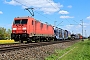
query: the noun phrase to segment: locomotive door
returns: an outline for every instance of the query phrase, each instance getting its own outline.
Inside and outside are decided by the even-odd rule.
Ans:
[[[33,35],[37,34],[36,33],[36,21],[33,21]]]
[[[34,35],[34,30],[35,32],[34,27],[34,20],[32,20],[32,35]]]
[[[36,21],[34,21],[34,35],[36,35]]]

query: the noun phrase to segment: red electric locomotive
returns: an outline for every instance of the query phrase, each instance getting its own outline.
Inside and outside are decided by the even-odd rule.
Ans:
[[[29,17],[18,17],[14,18],[14,21],[12,27],[11,39],[14,39],[16,41],[20,41],[22,44],[23,42],[24,41],[30,42],[35,41],[35,42],[42,41],[48,41],[53,40],[54,36],[54,31],[53,26],[43,23],[39,22],[41,21],[35,20],[34,18],[27,16]]]

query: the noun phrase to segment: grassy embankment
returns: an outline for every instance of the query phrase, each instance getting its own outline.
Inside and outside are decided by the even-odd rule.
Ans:
[[[83,40],[85,41],[81,41],[77,43],[76,43],[73,45],[63,50],[56,50],[54,54],[46,58],[45,60],[90,60],[90,40]]]
[[[18,43],[13,40],[0,40],[0,44],[4,44],[13,43]]]

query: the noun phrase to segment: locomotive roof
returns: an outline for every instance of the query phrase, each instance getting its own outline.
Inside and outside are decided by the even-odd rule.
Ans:
[[[29,16],[18,17],[20,16],[14,18],[34,18]]]

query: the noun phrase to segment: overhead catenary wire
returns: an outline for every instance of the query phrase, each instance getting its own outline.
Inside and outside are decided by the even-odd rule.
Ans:
[[[29,7],[21,3],[16,0],[13,0],[16,2],[26,7]]]
[[[65,18],[70,24],[71,24],[69,20]],[[66,15],[65,14],[65,16],[66,16]]]
[[[75,22],[79,25],[82,25],[77,22],[77,21],[73,20]]]
[[[50,1],[46,0],[48,2],[56,9],[58,8],[54,6]],[[67,22],[71,24],[70,21],[69,21],[65,18],[67,21]],[[62,15],[62,14],[61,13],[61,15]],[[65,14],[65,16],[66,16],[66,15]],[[59,25],[59,24],[58,23],[58,25]]]
[[[48,2],[56,9],[58,8],[56,7],[49,1],[49,0],[45,0]]]
[[[49,2],[55,9],[58,7],[56,7],[48,0],[45,1]],[[69,20],[65,18],[65,20],[69,23],[71,24],[69,25],[72,25]],[[75,20],[74,21],[77,23]],[[61,13],[61,15],[62,15],[62,14]],[[65,14],[65,16],[66,16],[66,15]],[[59,24],[58,23],[58,25],[59,25]],[[73,23],[73,25],[74,25],[74,24]],[[76,24],[75,23],[75,25],[76,25]],[[81,25],[81,24],[80,23],[80,25]]]
[[[52,21],[53,20],[49,18],[35,11],[35,12],[44,17]]]
[[[61,22],[57,25],[55,26],[59,26],[63,21]]]
[[[50,20],[53,20],[49,18],[35,11],[36,13]],[[13,0],[20,4],[26,7],[28,7],[28,6],[21,3],[16,0]],[[26,0],[25,2],[27,3]]]
[[[55,8],[53,9],[57,9],[57,7],[55,7],[49,0],[45,0],[48,2]],[[63,21],[58,24],[56,26],[60,25]],[[54,24],[55,26],[55,23]]]
[[[39,13],[39,12],[33,11],[40,15],[52,21],[53,20],[47,17],[42,14]],[[27,5],[23,4],[16,0],[13,0],[20,4],[26,7],[29,7]],[[48,2],[56,9],[55,5],[54,7],[53,4],[51,4],[51,2],[47,0],[46,1]],[[66,18],[64,19],[66,19],[68,23],[70,23]],[[24,1],[27,3],[29,2]],[[61,13],[61,15],[62,15],[62,14]],[[58,25],[59,25],[59,24],[58,23]]]
[[[32,15],[30,16],[34,16],[34,14],[33,9],[35,8],[25,8],[25,10],[30,11],[28,12]],[[32,11],[32,14],[31,11],[29,9],[33,10]]]
[[[80,24],[74,20],[72,20],[82,26],[82,37],[83,35],[83,21],[82,19],[82,24]],[[56,7],[51,4],[52,3],[47,0],[45,1],[48,1],[55,9]],[[71,24],[66,18],[65,19]],[[59,23],[58,25],[62,23],[63,22]],[[83,37],[82,40],[83,42]],[[66,15],[65,14],[65,16],[66,16]]]

